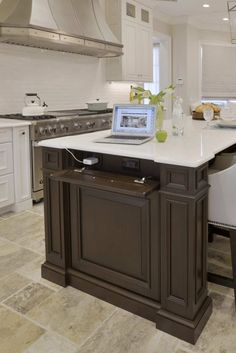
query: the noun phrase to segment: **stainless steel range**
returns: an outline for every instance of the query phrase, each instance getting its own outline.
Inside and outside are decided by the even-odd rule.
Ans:
[[[24,120],[31,121],[30,130],[31,157],[32,179],[32,199],[37,202],[43,198],[43,186],[42,163],[42,149],[37,142],[47,139],[91,132],[101,130],[110,129],[112,121],[112,109],[108,109],[104,111],[91,111],[84,109],[80,109],[78,110],[50,111],[43,115],[37,116],[23,116],[20,114],[1,115],[0,117],[4,118]]]

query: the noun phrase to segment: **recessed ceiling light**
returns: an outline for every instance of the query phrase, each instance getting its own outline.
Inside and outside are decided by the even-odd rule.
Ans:
[[[209,8],[211,6],[208,4],[203,4],[202,6],[205,8]]]
[[[221,19],[224,21],[229,21],[229,18],[225,17]]]

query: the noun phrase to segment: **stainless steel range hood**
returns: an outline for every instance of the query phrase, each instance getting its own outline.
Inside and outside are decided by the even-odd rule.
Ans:
[[[106,22],[98,0],[0,0],[0,42],[11,44],[15,44],[53,50],[87,55],[99,57],[110,57],[122,55],[122,46],[113,34]]]

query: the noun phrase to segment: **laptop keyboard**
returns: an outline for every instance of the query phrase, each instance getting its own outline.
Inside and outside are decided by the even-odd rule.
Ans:
[[[105,138],[107,139],[111,138],[112,139],[127,140],[143,140],[148,138],[148,136],[132,136],[134,135],[129,136],[125,135],[127,136],[121,135],[112,135]]]

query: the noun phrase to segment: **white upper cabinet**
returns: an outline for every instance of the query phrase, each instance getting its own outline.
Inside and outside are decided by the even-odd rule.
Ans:
[[[153,30],[152,9],[148,8],[136,1],[130,0],[106,0],[106,14],[107,20],[111,28],[114,33],[124,46],[123,50],[124,54],[122,57],[107,59],[107,80],[114,81],[152,82],[153,78],[153,57],[152,52],[153,44],[152,42]]]

